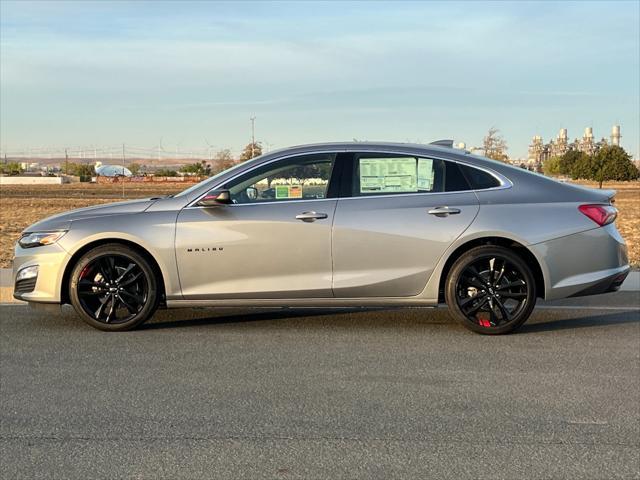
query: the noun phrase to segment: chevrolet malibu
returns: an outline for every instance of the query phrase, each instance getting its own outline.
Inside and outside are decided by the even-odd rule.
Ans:
[[[449,141],[425,145],[382,143],[338,143],[301,146],[266,154],[225,171],[174,196],[130,201],[76,210],[48,218],[26,228],[16,246],[14,262],[15,298],[32,303],[71,304],[87,324],[107,332],[132,329],[149,319],[159,307],[433,307],[444,300],[453,316],[472,331],[487,334],[511,333],[528,319],[538,298],[553,299],[610,292],[618,289],[629,271],[626,246],[614,223],[617,211],[612,204],[614,192],[564,184],[528,171],[452,148]]]

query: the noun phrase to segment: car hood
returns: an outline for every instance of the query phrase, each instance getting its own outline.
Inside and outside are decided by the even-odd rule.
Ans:
[[[69,211],[46,218],[27,227],[24,232],[55,230],[65,230],[69,229],[73,221],[100,216],[135,213],[143,212],[159,199],[140,199],[136,200],[112,203],[82,208]]]

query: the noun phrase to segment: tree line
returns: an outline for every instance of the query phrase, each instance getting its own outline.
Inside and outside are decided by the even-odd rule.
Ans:
[[[205,177],[212,176],[237,164],[258,156],[262,154],[262,146],[258,141],[245,146],[238,158],[234,158],[232,152],[228,149],[223,149],[217,152],[210,161],[203,160],[192,164],[184,165],[177,170],[163,168],[153,171],[156,176],[176,177],[180,174],[184,174]],[[66,175],[82,177],[89,177],[97,175],[93,164],[69,162],[65,162],[61,167],[61,171]],[[0,173],[7,175],[18,175],[24,172],[19,162],[8,162],[6,163],[0,163]],[[139,175],[144,173],[145,167],[137,163],[131,163],[124,166],[135,176]]]
[[[262,145],[258,142],[253,142],[246,145],[238,158],[234,158],[232,152],[228,149],[223,149],[217,152],[210,161],[203,160],[195,163],[182,166],[179,170],[161,169],[154,171],[155,175],[159,176],[174,177],[179,175],[179,173],[203,177],[214,175],[228,169],[237,164],[258,156],[262,155]],[[140,172],[141,168],[138,164],[133,164],[128,167],[135,176]]]
[[[542,166],[543,173],[549,176],[560,175],[570,176],[573,180],[588,180],[598,182],[600,189],[604,181],[631,181],[640,178],[640,171],[633,163],[630,156],[622,147],[615,145],[604,145],[592,155],[573,149],[558,157],[552,157],[545,161]],[[483,140],[483,152],[486,157],[504,162],[508,162],[507,144],[497,128],[491,127]]]
[[[570,177],[574,180],[582,179],[598,182],[600,189],[604,181],[631,181],[640,178],[640,172],[631,160],[631,156],[621,147],[616,145],[605,145],[592,155],[576,150],[570,150],[560,157],[551,157],[543,163],[543,172],[547,175],[565,175]]]

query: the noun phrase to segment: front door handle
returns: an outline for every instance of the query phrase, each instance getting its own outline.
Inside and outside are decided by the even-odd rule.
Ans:
[[[440,206],[442,207],[435,207],[429,210],[428,211],[429,214],[434,215],[440,217],[445,217],[449,215],[462,213],[460,209],[444,206]]]
[[[313,222],[319,219],[325,219],[329,216],[325,213],[318,213],[314,211],[310,211],[306,212],[301,213],[303,214],[296,215],[295,219],[301,220],[305,222]]]

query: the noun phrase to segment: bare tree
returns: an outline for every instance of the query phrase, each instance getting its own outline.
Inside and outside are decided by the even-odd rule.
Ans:
[[[492,126],[483,140],[483,145],[484,155],[489,158],[505,162],[508,160],[508,156],[506,152],[508,148],[506,142],[498,129]]]
[[[233,166],[236,162],[230,150],[228,149],[224,149],[217,152],[214,157],[212,161],[213,167],[213,173],[217,173],[221,171],[225,170]]]

